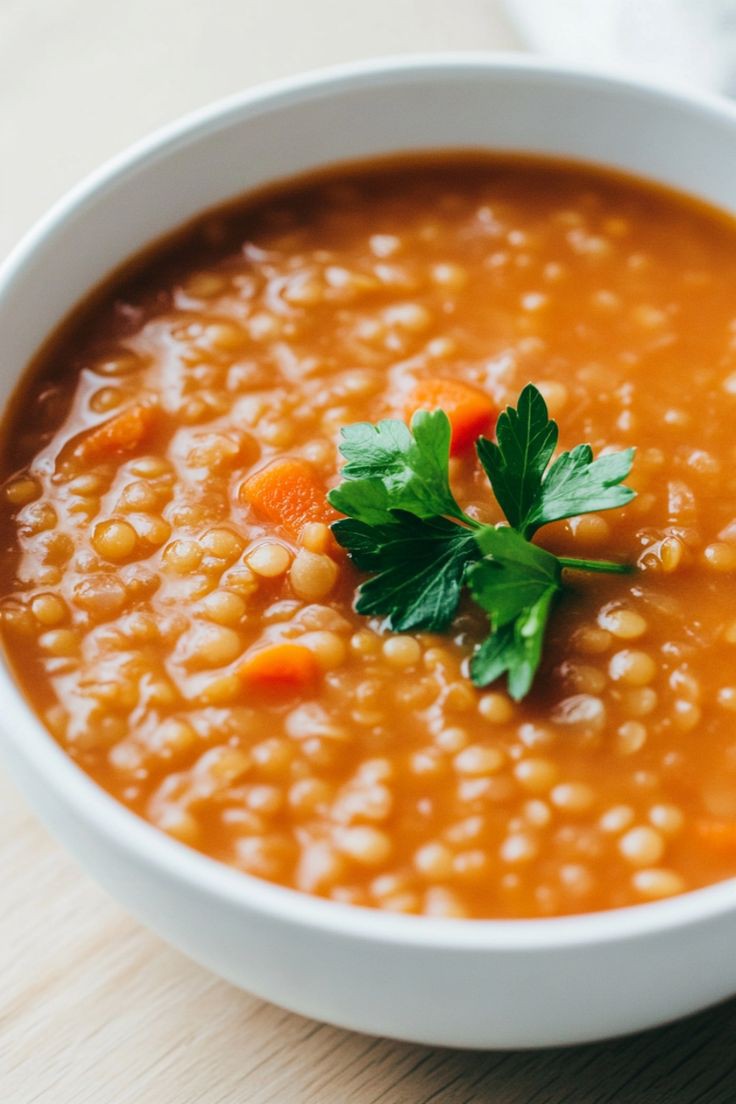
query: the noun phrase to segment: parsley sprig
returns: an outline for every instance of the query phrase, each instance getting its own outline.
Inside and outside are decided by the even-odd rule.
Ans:
[[[518,701],[529,692],[541,659],[545,632],[553,604],[563,589],[563,569],[620,573],[630,570],[627,564],[556,556],[531,541],[541,526],[573,516],[625,506],[636,493],[622,483],[633,466],[633,448],[595,458],[589,445],[580,445],[552,460],[558,441],[558,430],[538,389],[529,383],[520,394],[516,408],[508,407],[498,418],[495,441],[479,437],[476,452],[509,525],[484,525],[467,515],[455,499],[449,483],[450,420],[442,410],[416,412],[409,428],[399,420],[354,424],[343,429],[340,450],[346,461],[340,485],[329,493],[329,502],[346,517],[332,524],[333,533],[357,567],[371,575],[360,585],[355,609],[362,614],[384,617],[388,629],[445,632],[455,618],[464,588],[489,617],[490,631],[471,659],[470,672],[473,683],[483,687],[506,674],[510,695]]]

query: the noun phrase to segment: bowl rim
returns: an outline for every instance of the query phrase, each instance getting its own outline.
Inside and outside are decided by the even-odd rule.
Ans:
[[[0,665],[0,734],[7,742],[22,768],[39,775],[47,788],[73,813],[85,831],[91,831],[163,877],[175,879],[182,887],[237,910],[254,911],[278,921],[367,942],[459,952],[470,951],[539,952],[625,941],[691,926],[736,910],[736,877],[664,900],[605,911],[549,918],[468,920],[399,915],[376,909],[342,904],[259,879],[208,857],[172,839],[118,802],[76,765],[42,725],[14,679],[5,654]],[[720,96],[585,66],[509,52],[463,52],[400,54],[331,66],[264,83],[219,100],[163,126],[105,162],[64,195],[24,235],[0,267],[0,297],[21,277],[39,247],[92,198],[147,164],[197,142],[201,136],[227,128],[250,115],[393,80],[408,83],[418,79],[452,79],[475,72],[492,73],[502,78],[571,84],[659,102],[701,116],[720,118],[733,126],[736,143],[736,106]]]

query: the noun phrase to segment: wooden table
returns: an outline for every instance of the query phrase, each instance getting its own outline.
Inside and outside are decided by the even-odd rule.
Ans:
[[[7,1104],[497,1104],[730,1104],[736,1097],[736,1002],[659,1031],[599,1046],[533,1053],[443,1051],[354,1035],[301,1019],[243,994],[196,967],[141,928],[85,876],[41,828],[5,776],[0,773],[0,980],[0,1103]],[[118,6],[99,0],[2,0],[0,7],[0,148],[5,154],[0,180],[0,255],[66,186],[107,156],[160,123],[216,97],[266,78],[351,58],[397,51],[507,47],[514,43],[495,0],[199,0],[129,0]]]

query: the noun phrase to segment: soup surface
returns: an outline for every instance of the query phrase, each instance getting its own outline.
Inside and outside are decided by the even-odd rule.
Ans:
[[[606,173],[540,160],[450,159],[342,170],[210,215],[141,261],[88,304],[45,352],[22,388],[5,429],[0,574],[2,629],[8,655],[28,699],[69,756],[117,799],[176,839],[251,874],[342,902],[409,913],[453,917],[539,917],[610,908],[663,897],[736,874],[736,231],[726,219],[664,191]],[[629,507],[552,526],[539,535],[555,553],[622,557],[639,566],[632,576],[578,576],[553,616],[533,693],[517,705],[500,684],[478,691],[467,678],[467,658],[488,627],[464,609],[448,635],[393,634],[353,611],[360,575],[331,538],[325,492],[338,481],[340,427],[401,414],[418,380],[463,380],[486,393],[498,409],[536,382],[560,426],[561,446],[637,447]],[[477,519],[495,521],[501,516],[469,447],[450,461],[455,497]],[[278,510],[284,486],[298,501],[299,524]]]

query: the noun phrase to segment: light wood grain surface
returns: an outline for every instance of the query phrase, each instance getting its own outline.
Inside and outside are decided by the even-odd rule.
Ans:
[[[243,994],[198,968],[135,923],[86,877],[39,825],[7,779],[0,772],[0,1104],[486,1104],[731,1104],[736,1098],[736,1002],[662,1030],[616,1042],[564,1051],[479,1053],[443,1051],[359,1036],[301,1019]],[[0,0],[0,255],[53,199],[94,165],[155,126],[191,108],[255,82],[318,65],[381,53],[438,49],[504,48],[515,44],[495,0],[142,0]]]

